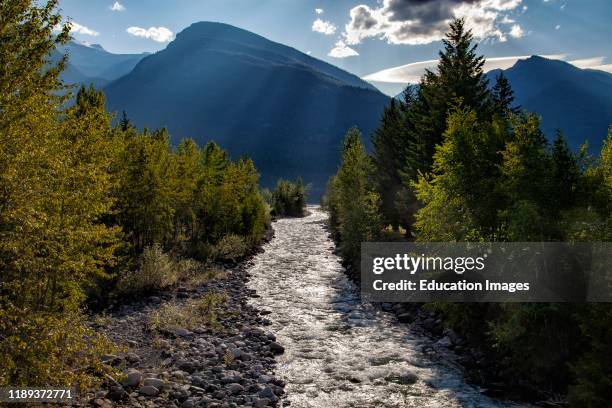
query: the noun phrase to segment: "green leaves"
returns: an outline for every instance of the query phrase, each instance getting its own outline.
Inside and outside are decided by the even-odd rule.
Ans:
[[[332,230],[340,242],[340,249],[344,258],[348,260],[355,267],[359,267],[361,241],[374,241],[379,235],[381,227],[380,212],[380,196],[374,191],[373,176],[374,167],[371,160],[368,156],[361,140],[361,134],[357,128],[353,128],[348,131],[343,145],[342,162],[337,174],[331,179],[325,201],[325,205],[331,214],[330,221]]]

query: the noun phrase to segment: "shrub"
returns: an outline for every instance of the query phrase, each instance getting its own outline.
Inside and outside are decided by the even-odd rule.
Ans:
[[[100,363],[100,355],[116,352],[115,348],[107,338],[88,329],[83,323],[87,318],[80,312],[66,312],[62,314],[48,313],[32,313],[27,310],[8,309],[0,311],[0,329],[2,340],[0,347],[0,384],[9,384],[13,386],[31,386],[35,384],[54,386],[78,385],[83,388],[92,385],[96,380],[96,374],[111,373],[112,369]]]
[[[158,244],[154,244],[152,247],[145,247],[140,258],[138,269],[125,275],[118,284],[118,289],[119,293],[124,294],[147,292],[155,291],[167,288],[177,283],[181,276],[181,267],[166,254]]]
[[[281,179],[277,183],[276,189],[271,193],[271,199],[272,209],[275,215],[284,216],[290,216],[299,217],[304,215],[306,204],[306,189],[301,179],[299,179],[295,182]]]
[[[232,234],[227,234],[213,247],[212,254],[214,259],[218,261],[230,261],[235,262],[246,255],[249,248],[245,239],[240,236]]]

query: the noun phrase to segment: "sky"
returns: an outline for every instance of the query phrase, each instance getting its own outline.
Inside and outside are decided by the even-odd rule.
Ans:
[[[520,56],[541,55],[568,61],[582,68],[594,68],[612,72],[612,0],[154,0],[60,0],[61,14],[71,23],[73,38],[86,44],[99,44],[112,53],[154,52],[165,48],[175,35],[193,23],[200,21],[215,21],[231,24],[292,47],[367,79],[384,92],[393,95],[399,92],[407,82],[416,82],[424,70],[435,63],[448,22],[454,17],[464,17],[479,43],[478,50],[490,60],[486,68],[509,68]]]

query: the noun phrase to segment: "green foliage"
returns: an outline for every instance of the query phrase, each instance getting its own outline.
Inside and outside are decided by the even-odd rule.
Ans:
[[[183,277],[179,266],[168,254],[164,253],[159,244],[154,244],[154,246],[146,247],[140,257],[138,267],[136,271],[127,273],[119,282],[117,287],[118,291],[121,295],[126,295],[152,292],[167,288],[177,283]]]
[[[612,389],[612,350],[610,346],[612,342],[612,308],[610,304],[594,304],[587,307],[579,317],[580,328],[583,336],[587,341],[589,345],[587,350],[571,367],[577,381],[569,388],[569,399],[572,406],[593,408],[609,406]]]
[[[339,172],[330,179],[324,203],[329,212],[333,236],[339,243],[342,256],[354,265],[359,259],[358,242],[374,237],[376,220],[407,229],[407,238],[422,241],[609,241],[612,235],[612,128],[597,160],[586,157],[586,147],[577,155],[571,152],[560,131],[550,146],[540,129],[538,116],[520,112],[513,104],[513,92],[506,78],[500,74],[490,93],[482,69],[484,59],[476,55],[470,32],[466,30],[462,19],[451,23],[437,69],[425,74],[416,93],[409,86],[401,103],[393,101],[387,108],[373,137],[373,169],[355,134],[349,134],[343,152],[343,161]],[[436,303],[425,306],[441,311],[446,323],[498,360],[501,376],[509,380],[520,378],[539,388],[564,393],[570,385],[570,401],[576,406],[608,406],[611,394],[610,305],[538,304],[469,304]],[[370,200],[374,185],[380,196]]]
[[[514,101],[514,93],[507,78],[505,76],[502,70],[496,77],[496,82],[492,90],[493,108],[495,113],[503,117],[507,117],[511,114],[518,114],[521,108],[517,107],[513,107],[512,105]]]
[[[0,372],[0,383],[17,386],[34,385],[89,385],[96,375],[109,368],[99,364],[99,355],[112,349],[108,341],[86,327],[82,307],[87,294],[99,297],[102,305],[114,288],[127,294],[164,288],[193,273],[191,263],[173,261],[165,252],[181,255],[199,244],[210,248],[227,236],[238,237],[248,250],[260,240],[269,220],[266,206],[259,192],[257,171],[250,159],[231,163],[226,153],[211,142],[202,152],[193,141],[184,140],[175,151],[165,130],[138,132],[125,115],[113,130],[110,125],[111,117],[104,109],[104,95],[90,87],[78,90],[72,105],[65,103],[72,96],[58,78],[66,58],[55,64],[50,62],[56,46],[69,40],[69,25],[55,32],[62,19],[57,10],[58,1],[9,0],[0,3],[0,186]]]
[[[421,177],[414,187],[423,205],[416,216],[417,239],[425,241],[516,241],[589,240],[600,239],[607,219],[604,212],[599,214],[582,206],[597,202],[603,188],[606,172],[605,145],[601,160],[581,173],[578,158],[569,151],[563,138],[559,134],[552,148],[548,147],[535,116],[509,116],[509,120],[497,116],[490,122],[479,121],[474,111],[459,108],[450,113],[443,143],[437,147],[431,174]],[[598,358],[607,358],[585,331],[579,331],[579,318],[582,309],[574,305],[545,304],[463,305],[446,303],[433,306],[444,313],[447,323],[481,346],[495,353],[507,378],[525,378],[532,384],[551,390],[565,390],[571,377],[568,362],[576,362],[575,372],[606,375],[605,368],[594,361],[594,354],[581,354],[593,347]],[[580,379],[573,398],[602,398],[600,394],[588,394],[587,382]],[[579,198],[577,191],[586,192]],[[592,387],[593,392],[602,390]]]
[[[400,226],[411,233],[414,216],[419,208],[419,203],[410,184],[418,181],[420,174],[430,172],[436,148],[443,140],[449,112],[459,105],[474,112],[478,120],[490,119],[495,110],[495,103],[503,104],[511,103],[509,89],[504,89],[498,99],[494,99],[487,87],[487,81],[483,71],[484,58],[476,54],[477,47],[473,42],[473,35],[465,26],[465,22],[460,18],[451,23],[449,31],[444,42],[444,49],[440,53],[437,71],[428,71],[423,77],[416,92],[409,86],[404,93],[404,100],[400,102],[392,101],[383,114],[380,125],[373,137],[374,151],[373,157],[376,169],[377,190],[381,198],[382,216],[385,224],[390,224],[396,229]]]
[[[240,236],[248,248],[258,243],[268,222],[266,205],[259,191],[257,172],[252,161],[247,159],[232,163],[225,152],[212,142],[202,150],[190,139],[182,140],[175,152],[171,148],[166,130],[157,131],[150,135],[147,131],[139,133],[130,127],[126,132],[119,130],[125,144],[118,158],[117,208],[117,222],[130,239],[132,257],[138,257],[144,248],[158,244],[166,248],[172,248],[204,260],[211,255],[211,248],[226,236]]]
[[[175,157],[171,154],[168,134],[164,129],[150,135],[146,131],[141,134],[134,133],[129,135],[125,142],[125,147],[119,159],[122,164],[119,176],[119,185],[117,191],[117,203],[118,221],[124,231],[131,239],[134,253],[139,255],[146,246],[150,246],[156,243],[166,243],[172,239],[175,218],[176,204],[182,205],[180,198],[176,201],[178,180]]]
[[[275,215],[284,216],[300,217],[303,216],[306,206],[306,189],[300,177],[295,183],[287,180],[278,180],[275,190],[272,193],[272,198],[271,202],[272,206],[272,210]]]
[[[351,128],[345,138],[342,154],[342,162],[337,174],[331,179],[325,205],[331,214],[331,227],[340,242],[340,249],[343,257],[356,267],[359,265],[361,242],[376,240],[380,232],[381,224],[379,213],[380,199],[374,188],[372,179],[373,175],[373,166],[370,158],[368,157],[361,139],[361,134],[357,128]]]
[[[570,304],[515,304],[501,304],[498,315],[489,317],[489,336],[493,342],[493,346],[502,358],[502,366],[505,371],[505,375],[510,378],[516,376],[528,379],[530,383],[551,390],[559,390],[566,387],[570,375],[568,362],[572,360],[583,346],[581,336],[576,319],[576,305]]]
[[[244,257],[247,253],[249,248],[244,238],[244,237],[232,234],[224,236],[220,241],[213,246],[212,251],[212,259],[219,261],[230,261],[235,262]]]
[[[66,90],[57,78],[65,62],[53,66],[47,61],[56,44],[66,42],[70,28],[64,26],[59,36],[52,35],[52,30],[62,21],[56,11],[57,1],[39,2],[13,0],[0,3],[2,26],[0,33],[0,189],[0,350],[0,383],[15,385],[64,385],[72,383],[89,384],[92,373],[100,370],[95,357],[108,344],[84,326],[80,308],[84,295],[84,286],[94,278],[105,275],[105,267],[114,263],[113,254],[117,238],[117,229],[103,224],[100,220],[112,207],[109,146],[110,140],[109,116],[104,110],[104,97],[92,90],[80,89],[74,107],[63,109],[63,99],[57,96]]]

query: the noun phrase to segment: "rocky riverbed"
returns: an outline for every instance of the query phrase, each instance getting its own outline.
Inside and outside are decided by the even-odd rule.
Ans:
[[[107,316],[98,316],[95,320],[96,329],[105,333],[116,343],[125,346],[121,353],[104,356],[104,360],[123,373],[121,378],[109,378],[97,392],[91,392],[83,398],[86,404],[101,407],[121,406],[140,407],[272,407],[281,406],[285,382],[274,375],[275,357],[285,351],[268,328],[270,323],[264,316],[268,313],[249,304],[248,299],[258,295],[247,287],[249,262],[238,267],[227,269],[221,277],[202,284],[180,286],[175,290],[146,298],[123,307]],[[226,301],[217,305],[215,327],[202,326],[190,329],[179,327],[168,330],[151,330],[151,320],[165,306],[187,304],[191,301],[204,298],[212,293],[224,293]]]

